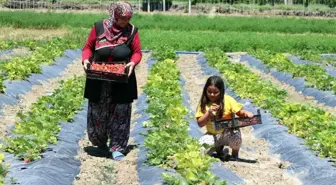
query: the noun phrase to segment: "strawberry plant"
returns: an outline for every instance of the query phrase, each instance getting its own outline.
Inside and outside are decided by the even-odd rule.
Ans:
[[[34,40],[26,39],[28,40],[17,41],[13,40],[9,40],[5,41],[6,40],[0,40],[0,50],[4,50],[11,49],[24,46],[24,47],[28,47],[30,50],[34,50],[37,46],[38,45],[46,41],[42,41]]]
[[[3,84],[4,80],[3,75],[2,77],[0,73],[0,93],[4,93],[5,92],[5,88]]]
[[[6,151],[14,154],[21,159],[32,160],[40,158],[40,153],[46,148],[48,144],[56,144],[57,140],[57,135],[61,128],[59,124],[60,121],[65,121],[70,122],[76,111],[82,107],[83,97],[82,99],[82,94],[84,86],[84,77],[76,77],[62,82],[60,88],[56,89],[52,95],[40,97],[36,103],[34,103],[29,111],[25,113],[21,112],[16,115],[21,119],[16,123],[14,131],[15,137],[6,137],[4,146]]]
[[[9,42],[8,44],[6,41],[0,40],[0,50],[4,50],[10,48]]]
[[[163,168],[174,168],[182,177],[169,174],[163,174],[166,183],[171,184],[226,184],[226,182],[221,180],[209,171],[210,163],[217,160],[200,152],[201,147],[198,141],[189,135],[189,123],[184,119],[188,112],[187,108],[182,105],[182,90],[179,83],[180,73],[176,65],[174,60],[167,59],[153,65],[148,78],[148,81],[145,87],[145,91],[149,100],[148,108],[146,112],[150,113],[151,117],[150,121],[143,124],[152,128],[146,135],[145,146],[150,150],[147,154],[148,158],[148,163],[152,165],[158,165]]]
[[[335,137],[336,129],[336,118],[329,113],[308,104],[294,103],[286,101],[287,95],[286,91],[280,90],[269,81],[261,78],[258,74],[254,73],[247,67],[242,64],[230,62],[224,52],[219,49],[214,49],[206,51],[206,57],[209,65],[218,69],[224,76],[228,86],[232,89],[242,98],[248,98],[252,99],[254,104],[262,108],[267,109],[271,112],[273,116],[278,118],[289,128],[289,132],[305,139],[311,148],[319,152],[320,156],[336,158],[336,149],[334,146],[336,142],[336,135]]]
[[[174,48],[169,45],[165,44],[161,45],[155,45],[152,52],[152,56],[154,57],[158,60],[172,59],[173,60],[177,59],[177,56],[176,56]]]
[[[4,159],[5,157],[3,153],[0,153],[0,184],[4,184],[4,178],[7,173],[7,167],[9,167],[5,164],[4,163]]]

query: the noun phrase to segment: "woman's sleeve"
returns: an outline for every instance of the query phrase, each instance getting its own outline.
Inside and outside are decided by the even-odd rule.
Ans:
[[[141,60],[142,58],[141,44],[140,41],[139,33],[137,32],[134,37],[131,44],[131,48],[133,52],[132,56],[131,57],[131,61],[135,63],[136,66]]]
[[[96,31],[95,26],[93,26],[89,34],[87,41],[84,46],[82,50],[82,64],[84,60],[88,59],[92,56],[92,52],[95,48],[96,36]]]

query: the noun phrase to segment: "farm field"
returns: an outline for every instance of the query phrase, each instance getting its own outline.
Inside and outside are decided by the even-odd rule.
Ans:
[[[81,62],[81,51],[93,23],[105,17],[105,14],[41,13],[20,11],[16,12],[2,11],[0,15],[0,147],[0,184],[55,184],[59,185],[148,184],[246,184],[250,185],[287,184],[331,184],[336,181],[336,46],[335,21],[326,19],[251,17],[227,17],[143,15],[135,14],[131,22],[138,27],[143,51],[142,61],[136,68],[139,98],[132,105],[131,135],[128,154],[123,161],[114,161],[108,158],[108,154],[92,146],[87,137],[86,127],[87,102],[83,97],[85,75]],[[241,161],[223,161],[203,154],[203,146],[197,141],[206,131],[200,128],[193,118],[207,78],[212,75],[221,75],[225,80],[227,93],[255,114],[261,109],[263,124],[241,128],[243,142],[240,154]]]

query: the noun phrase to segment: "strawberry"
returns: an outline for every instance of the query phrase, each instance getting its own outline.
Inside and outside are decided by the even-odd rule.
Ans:
[[[30,159],[28,158],[24,158],[24,163],[29,163],[30,161]]]

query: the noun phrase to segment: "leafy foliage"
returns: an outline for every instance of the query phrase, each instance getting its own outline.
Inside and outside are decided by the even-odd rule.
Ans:
[[[156,58],[156,59],[161,61],[162,60],[169,59],[176,60],[177,58],[177,56],[176,56],[174,48],[168,45],[164,44],[162,45],[160,45],[154,46],[152,53],[152,56]]]
[[[44,42],[44,41],[31,40],[27,39],[27,40],[18,41],[10,40],[0,40],[0,50],[3,50],[15,48],[21,46],[19,47],[25,46],[23,47],[28,47],[29,49],[34,50],[35,47],[40,44]]]
[[[5,164],[4,163],[4,159],[5,157],[3,153],[0,153],[0,183],[1,185],[4,184],[4,178],[7,173],[7,169],[9,167]]]

